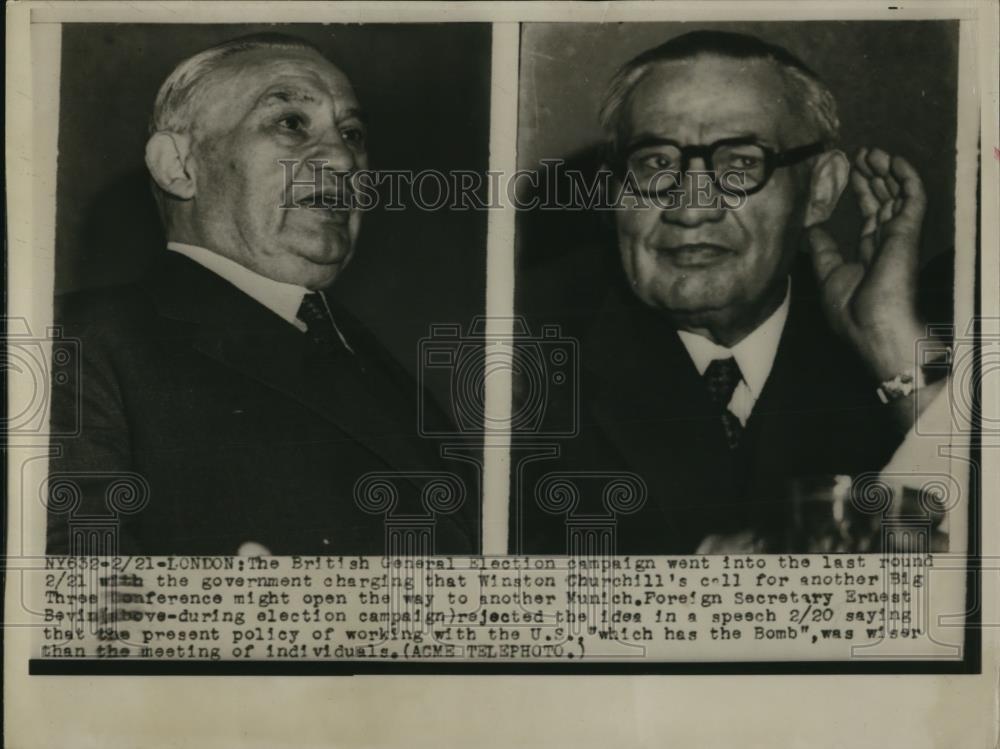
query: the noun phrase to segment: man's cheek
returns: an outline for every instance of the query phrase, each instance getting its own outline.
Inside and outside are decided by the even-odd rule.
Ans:
[[[649,241],[658,223],[658,211],[647,209],[639,208],[635,209],[622,209],[617,218],[617,230],[619,245],[623,250],[627,247],[630,251],[637,252],[648,248]]]
[[[651,206],[638,206],[634,207],[625,207],[618,210],[618,226],[631,235],[644,236],[654,230],[659,223],[661,211]]]
[[[618,235],[618,243],[621,260],[627,277],[634,286],[639,283],[642,273],[641,266],[644,255],[639,237],[635,234],[620,227]]]
[[[249,197],[249,186],[250,182],[240,168],[238,162],[229,159],[215,161],[208,171],[206,184],[209,184],[222,201],[237,205],[246,203]]]

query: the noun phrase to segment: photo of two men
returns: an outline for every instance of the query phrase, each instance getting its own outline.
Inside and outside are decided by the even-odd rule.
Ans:
[[[923,512],[927,550],[949,550],[950,497],[926,490],[927,465],[912,454],[916,421],[945,397],[956,344],[943,330],[953,319],[954,270],[958,34],[954,22],[902,23],[522,24],[517,167],[534,175],[535,202],[518,210],[516,242],[503,250],[516,264],[511,351],[510,492],[504,497],[509,554],[682,554],[880,551],[887,519]],[[485,313],[487,220],[495,198],[490,186],[490,25],[478,24],[149,28],[138,25],[75,24],[63,31],[56,249],[56,324],[79,348],[70,378],[53,384],[47,551],[51,554],[481,554],[483,546],[485,447],[486,340],[477,331]],[[124,477],[142,501],[124,508],[112,501]],[[873,504],[872,481],[889,493]]]

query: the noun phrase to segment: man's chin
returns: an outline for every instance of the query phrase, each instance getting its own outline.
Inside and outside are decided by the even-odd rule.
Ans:
[[[342,272],[349,262],[351,257],[351,253],[341,253],[336,255],[320,258],[306,258],[301,264],[303,268],[303,275],[307,280],[303,285],[316,290],[326,288],[332,284]]]
[[[300,246],[286,248],[286,252],[271,268],[273,272],[264,274],[276,280],[309,288],[315,290],[325,288],[332,284],[351,259],[352,252],[339,245],[306,247]]]
[[[345,265],[352,253],[345,243],[338,243],[313,248],[307,247],[298,248],[294,253],[298,258],[304,262],[317,265]]]
[[[653,278],[646,281],[640,280],[634,287],[637,295],[649,305],[681,314],[715,313],[730,306],[732,302],[732,289],[726,284],[703,273],[691,273],[679,277],[673,276],[669,279]]]

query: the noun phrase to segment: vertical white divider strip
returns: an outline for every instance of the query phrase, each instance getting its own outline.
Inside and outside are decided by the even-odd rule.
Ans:
[[[514,242],[516,209],[509,201],[507,185],[516,168],[520,23],[494,23],[492,35],[491,125],[489,169],[491,173],[490,186],[488,225],[486,311],[488,315],[485,382],[485,423],[482,523],[483,555],[506,554],[508,541],[511,387],[513,317],[514,313]]]

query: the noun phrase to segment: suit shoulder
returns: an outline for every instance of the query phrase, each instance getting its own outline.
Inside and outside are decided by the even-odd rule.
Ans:
[[[54,304],[54,320],[56,325],[78,334],[93,334],[140,327],[145,319],[152,315],[153,308],[146,291],[138,284],[127,285],[79,291],[58,295]]]

